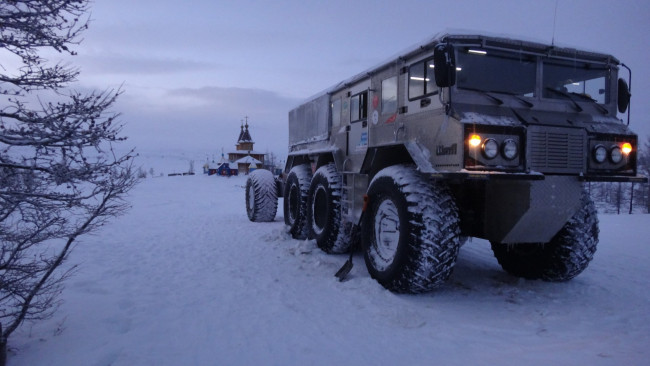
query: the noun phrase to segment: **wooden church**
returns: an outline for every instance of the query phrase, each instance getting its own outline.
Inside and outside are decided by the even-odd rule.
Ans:
[[[236,150],[228,153],[228,159],[230,167],[235,169],[242,174],[247,174],[253,170],[264,166],[265,154],[254,150],[254,142],[249,131],[248,117],[246,117],[246,122],[242,121],[240,133],[236,146]]]
[[[249,132],[248,117],[246,117],[246,122],[242,120],[241,129],[236,145],[236,150],[228,153],[228,159],[225,158],[222,150],[221,158],[219,162],[212,161],[211,163],[207,162],[203,168],[205,174],[212,175],[221,175],[226,176],[242,174],[247,174],[258,168],[263,168],[266,154],[260,152],[256,152],[253,147],[254,143]]]

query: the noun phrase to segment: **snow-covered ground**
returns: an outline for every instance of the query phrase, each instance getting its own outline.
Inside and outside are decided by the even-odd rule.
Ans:
[[[550,283],[517,279],[501,271],[486,241],[473,239],[462,248],[454,273],[447,285],[432,293],[421,295],[397,295],[387,291],[369,277],[359,253],[349,280],[341,283],[333,275],[346,259],[345,255],[327,255],[316,248],[314,242],[292,240],[285,231],[281,208],[273,223],[249,223],[245,212],[244,195],[245,177],[226,178],[201,176],[147,178],[131,193],[132,211],[106,225],[97,235],[83,238],[69,261],[80,265],[78,273],[70,279],[62,296],[64,303],[52,319],[36,324],[26,324],[10,340],[9,366],[62,365],[397,365],[642,365],[650,360],[650,215],[601,215],[600,245],[594,260],[584,273],[568,283]]]

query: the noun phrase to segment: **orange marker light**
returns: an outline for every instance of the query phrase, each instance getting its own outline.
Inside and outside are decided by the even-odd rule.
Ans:
[[[623,143],[621,147],[621,152],[622,150],[623,154],[628,155],[631,153],[632,149],[632,145],[629,143]]]
[[[477,147],[481,145],[481,142],[482,140],[480,136],[476,134],[474,134],[470,136],[469,141],[470,146],[475,147]]]

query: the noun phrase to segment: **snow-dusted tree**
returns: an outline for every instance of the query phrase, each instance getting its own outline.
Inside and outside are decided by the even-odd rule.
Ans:
[[[71,273],[73,266],[62,267],[79,236],[90,232],[127,208],[123,196],[138,182],[130,164],[133,151],[120,155],[112,148],[123,139],[120,135],[121,127],[116,120],[118,115],[109,111],[120,91],[91,92],[86,94],[66,90],[68,84],[76,79],[78,70],[59,64],[49,64],[42,56],[41,50],[52,49],[64,55],[75,55],[69,47],[80,42],[79,36],[88,26],[88,0],[0,0],[0,366],[5,364],[8,337],[25,321],[44,319],[56,309],[64,281]]]
[[[638,170],[640,174],[650,177],[650,137],[648,137],[642,148],[640,150],[638,156],[639,156],[638,163]],[[650,184],[646,183],[644,188],[642,192],[647,194],[645,197],[645,204],[646,212],[650,213],[650,187],[646,187]]]

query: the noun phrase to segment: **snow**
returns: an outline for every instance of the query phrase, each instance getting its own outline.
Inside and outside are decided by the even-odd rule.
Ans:
[[[239,159],[238,160],[233,163],[235,164],[253,164],[262,165],[262,162],[254,158],[249,155]]]
[[[486,124],[501,126],[517,126],[522,125],[518,121],[512,118],[505,116],[493,116],[480,113],[472,112],[464,112],[462,116],[461,121],[465,123],[476,123],[478,122]]]
[[[24,325],[10,340],[9,366],[46,365],[363,365],[367,364],[450,365],[494,364],[503,365],[644,365],[650,356],[650,276],[649,215],[601,215],[600,245],[593,261],[583,274],[566,284],[523,280],[502,272],[485,241],[471,239],[461,249],[456,267],[448,283],[438,290],[424,295],[397,295],[387,291],[369,277],[360,253],[355,256],[355,265],[347,281],[339,283],[333,275],[346,259],[346,255],[328,255],[317,249],[314,241],[293,241],[285,230],[281,210],[273,223],[251,223],[247,218],[245,206],[245,177],[195,176],[147,178],[131,193],[132,211],[106,225],[97,235],[85,237],[72,254],[69,264],[80,264],[78,273],[69,280],[61,298],[65,301],[53,318],[40,323]]]

